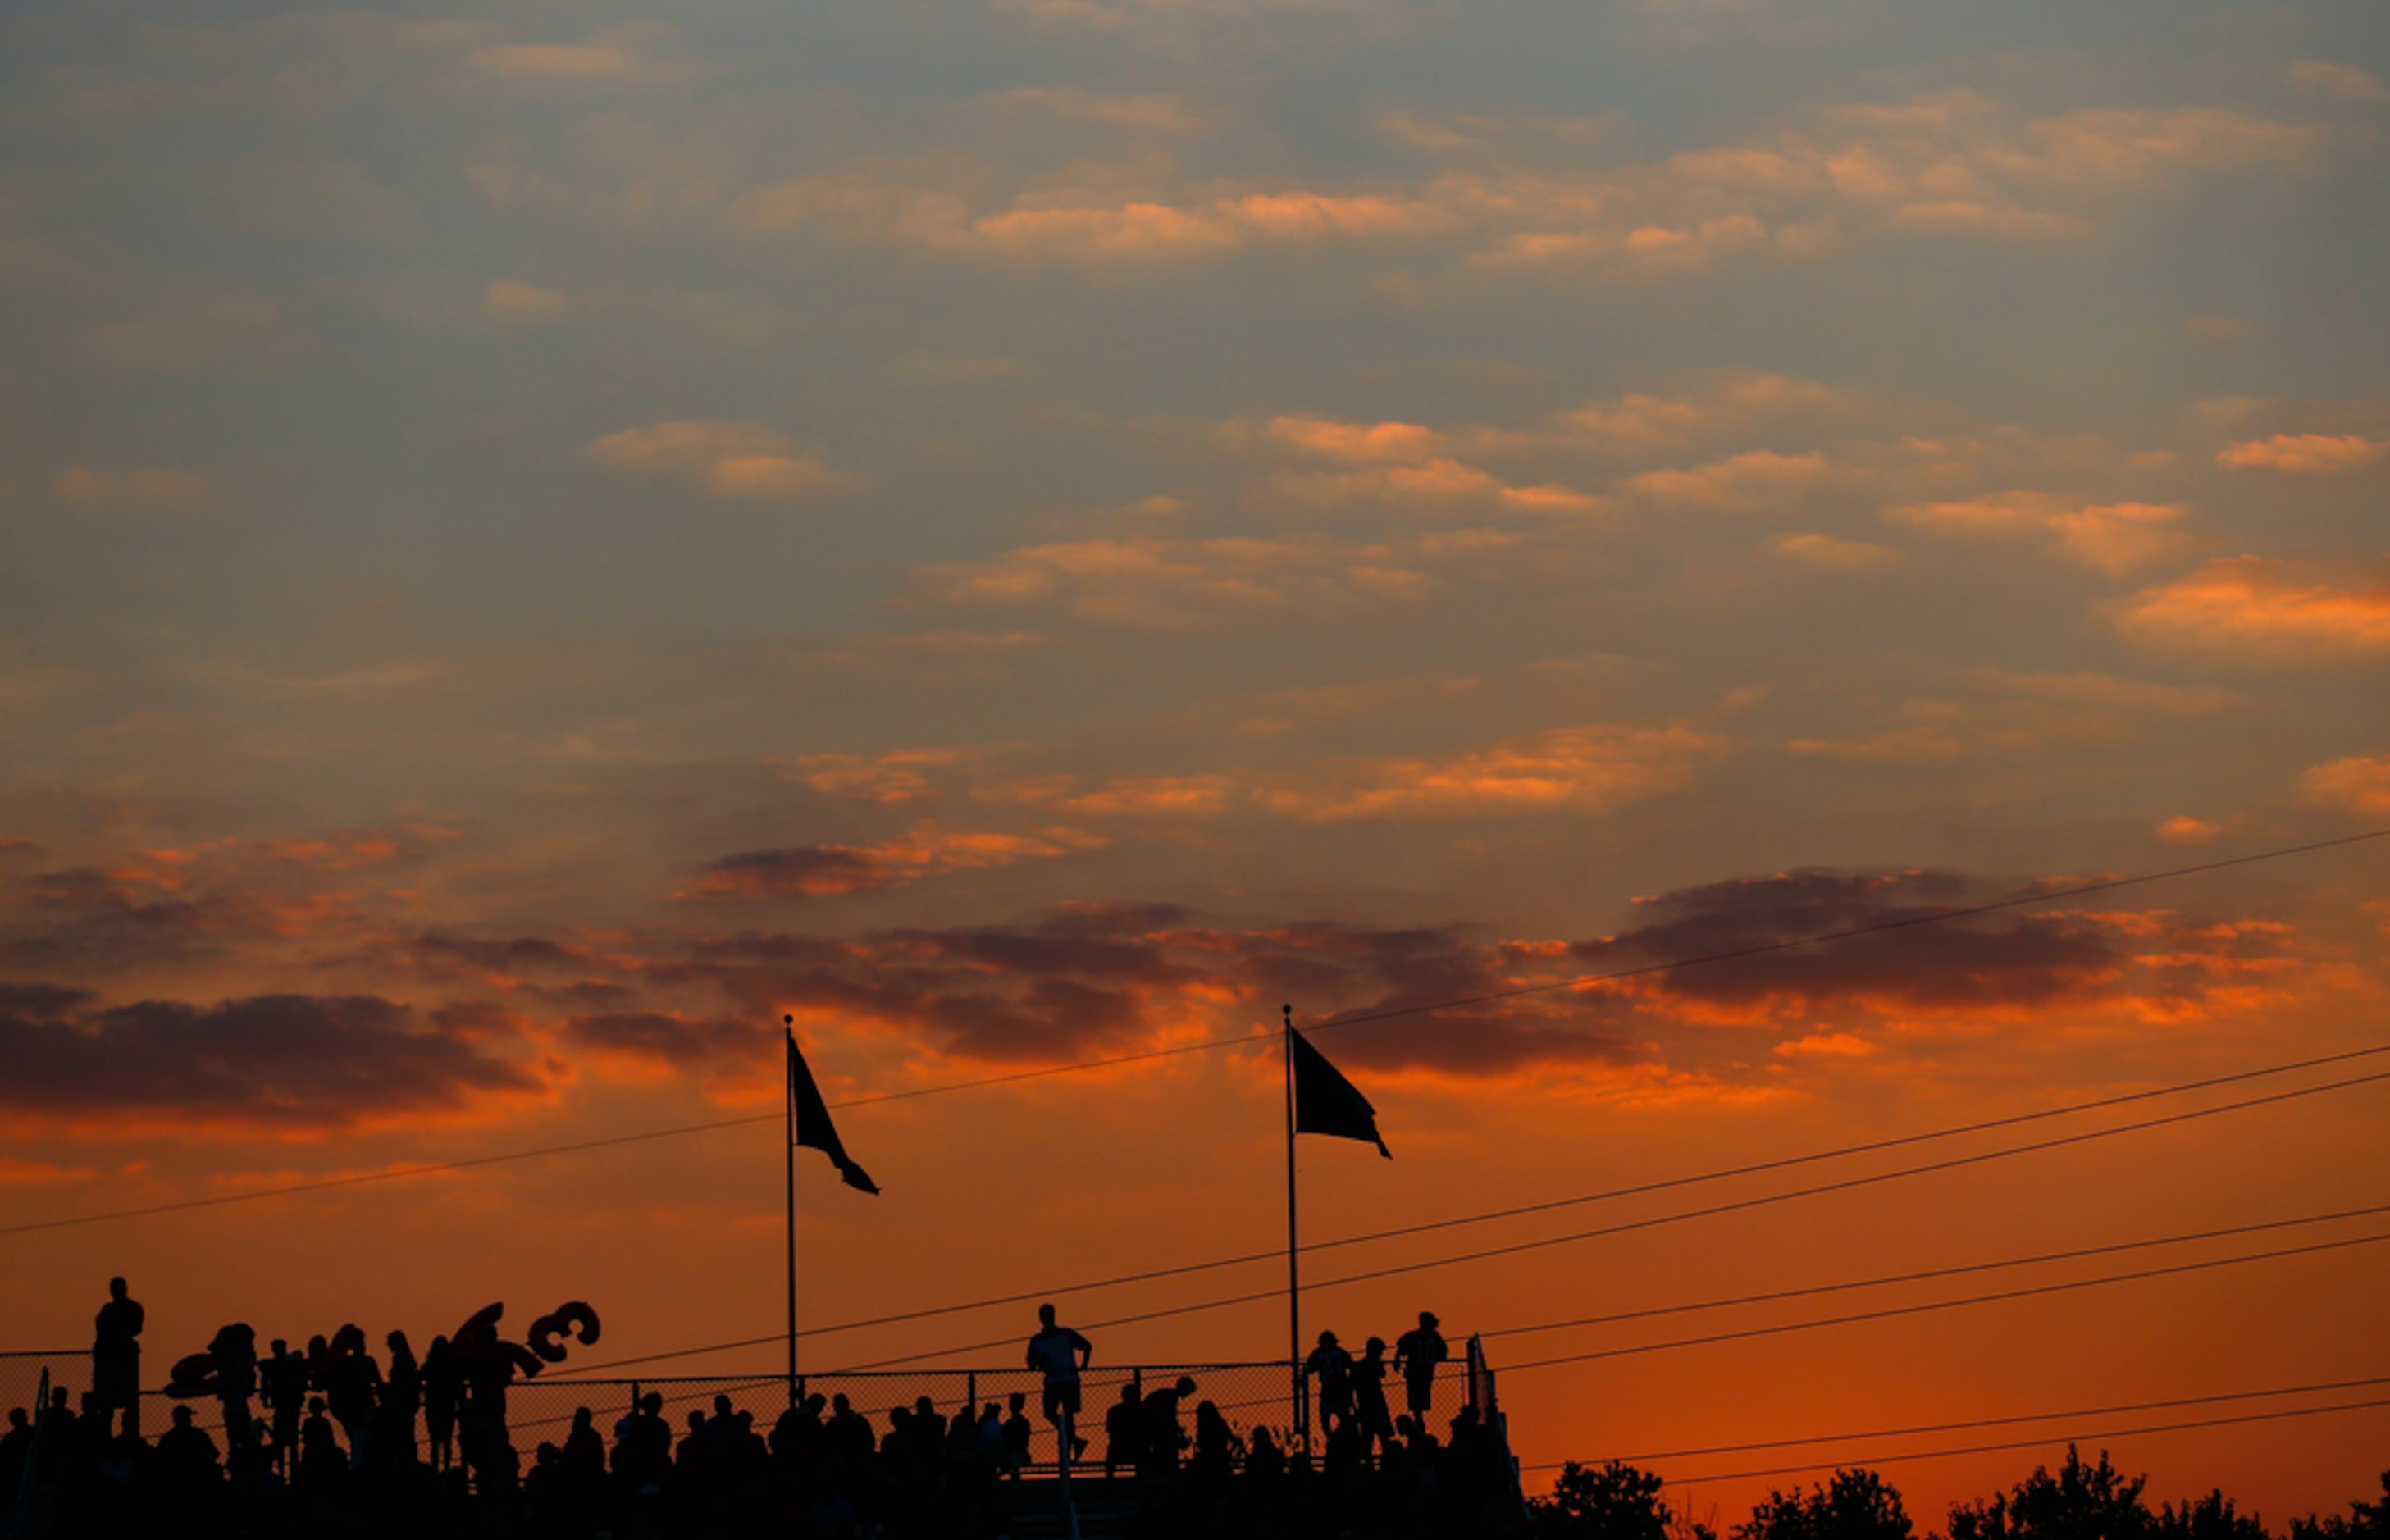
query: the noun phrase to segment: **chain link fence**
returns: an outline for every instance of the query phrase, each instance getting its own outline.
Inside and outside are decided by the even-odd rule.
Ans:
[[[91,1384],[91,1360],[89,1353],[71,1350],[30,1350],[0,1353],[0,1418],[11,1409],[22,1408],[31,1418],[36,1412],[43,1372],[47,1369],[50,1386],[68,1390],[70,1408],[80,1408],[82,1394]]]

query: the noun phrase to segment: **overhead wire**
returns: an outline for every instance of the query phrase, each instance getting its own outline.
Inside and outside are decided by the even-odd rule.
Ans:
[[[2390,1080],[2390,1070],[2070,1135],[1692,1209],[1677,1211],[1564,1234],[1344,1274],[1306,1283],[1307,1290],[1330,1289],[1638,1231],[1952,1170],[2303,1098]],[[1281,1292],[1272,1290],[1159,1308],[1091,1323],[1092,1328],[1133,1324],[1279,1299]],[[852,1369],[888,1367],[1001,1345],[1012,1341],[1009,1336],[848,1366]]]
[[[1507,1375],[1559,1367],[1768,1337],[2082,1290],[2110,1285],[2200,1273],[2256,1263],[2349,1250],[2390,1241],[2390,1230],[2364,1236],[2095,1277],[1803,1320],[1584,1352],[1504,1365],[1500,1372]]]
[[[1839,1469],[1857,1469],[2049,1446],[2062,1442],[2073,1444],[2232,1426],[2239,1426],[2389,1407],[2390,1397],[2330,1405],[2125,1428],[2087,1431],[2026,1439],[1932,1450],[1878,1454],[1838,1460],[1724,1472],[1711,1472],[1677,1479],[1677,1485],[1687,1486],[1723,1482],[1758,1479]]]
[[[1616,1461],[1629,1463],[1702,1457],[1882,1438],[1902,1438],[2078,1418],[2109,1416],[2363,1389],[2390,1385],[2390,1375],[2201,1395],[2177,1397],[1943,1422],[1677,1449],[1621,1454],[1576,1463],[1588,1465]],[[1526,1467],[1530,1469],[1552,1469],[1567,1461]]]
[[[2219,1239],[2390,1213],[2390,1202],[2314,1215],[2268,1221],[1869,1277],[1519,1326],[1481,1328],[1475,1335],[1487,1338],[1515,1337],[1814,1297],[1865,1289],[1884,1288]]]
[[[1523,1326],[1481,1328],[1476,1334],[1487,1338],[1509,1337],[1766,1303],[2011,1269],[2335,1223],[2390,1213],[2390,1202],[2314,1214],[2234,1226],[1882,1276]],[[706,1346],[623,1358],[575,1367],[576,1376],[737,1348],[778,1344],[787,1341],[783,1333]],[[1090,1323],[1092,1328],[1116,1323]]]
[[[1307,1029],[1328,1031],[1798,950],[1842,941],[2011,910],[2358,844],[2390,836],[2387,828],[2156,871],[2028,892],[1972,905],[1939,908],[1866,925],[1445,1000],[1365,1012],[1333,1015]],[[445,1161],[427,1162],[199,1198],[0,1226],[0,1238],[437,1174],[779,1121],[780,1114],[770,1112]],[[1082,1072],[1270,1041],[1267,1033],[1240,1033],[1151,1049],[855,1097],[828,1104],[834,1110],[852,1109]]]
[[[1310,1253],[1678,1188],[2006,1128],[2389,1054],[2390,1043],[2021,1113],[1571,1196],[1306,1243],[1301,1250]],[[800,1340],[1186,1276],[1283,1259],[1284,1250],[1273,1249],[1045,1287],[841,1322],[800,1330]],[[784,1341],[783,1333],[615,1361],[632,1364]]]

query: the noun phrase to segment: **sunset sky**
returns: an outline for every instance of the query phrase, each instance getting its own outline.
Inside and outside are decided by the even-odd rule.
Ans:
[[[877,6],[529,0],[373,10],[44,0],[0,20],[0,1227],[777,1110],[784,1012],[834,1103],[1246,1033],[1253,1045],[845,1110],[878,1200],[802,1164],[806,1320],[818,1324],[1257,1250],[1283,1240],[1277,1024],[1484,995],[2390,827],[2389,15],[2376,0],[906,0]],[[1305,1238],[1323,1239],[2059,1106],[2383,1042],[2390,840],[1842,944],[1322,1032],[1394,1150],[1304,1141]],[[777,1330],[781,1168],[775,1127],[750,1126],[456,1174],[0,1238],[0,1349],[82,1345],[112,1271],[148,1303],[153,1372],[235,1317],[296,1338],[353,1319],[428,1338],[487,1302],[595,1301],[611,1357]],[[2006,1303],[1513,1373],[1502,1384],[1524,1461],[1664,1451],[2390,1376],[2390,1246],[2359,1247]],[[1875,1187],[1312,1294],[1313,1324],[1392,1338],[1422,1305],[1473,1332],[2390,1204],[2390,1082]],[[2272,1521],[2379,1493],[2390,1408],[2114,1443],[2159,1498],[2224,1488]],[[1322,1254],[1322,1279],[2375,1072],[2354,1064],[2008,1133]],[[1487,1342],[1495,1365],[2390,1230],[2381,1216],[2104,1259]],[[1672,1479],[2054,1432],[2048,1449],[1883,1466],[1923,1527],[2119,1418],[1651,1463]],[[1283,1306],[1266,1303],[1094,1333],[1103,1361],[1282,1354]],[[816,1369],[1027,1332],[1026,1306],[809,1341]],[[1272,1264],[1058,1299],[1067,1321],[1272,1288]],[[1768,1481],[1678,1494],[1731,1523]],[[771,1346],[683,1366],[770,1368]]]

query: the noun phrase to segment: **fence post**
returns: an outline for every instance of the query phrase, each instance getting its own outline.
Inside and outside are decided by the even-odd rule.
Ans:
[[[50,1371],[45,1364],[40,1371],[32,1437],[21,1469],[18,1491],[14,1495],[10,1535],[18,1540],[29,1533],[29,1521],[38,1478],[38,1469],[50,1419]]]

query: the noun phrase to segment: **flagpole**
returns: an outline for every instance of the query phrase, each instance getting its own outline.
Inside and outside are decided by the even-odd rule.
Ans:
[[[792,1016],[783,1018],[786,1045],[783,1072],[785,1189],[787,1382],[790,1407],[797,1405],[798,1364],[797,1314],[797,1244],[795,1187],[795,1099],[792,1086],[793,1070],[797,1050],[793,1036]]]
[[[1299,1297],[1295,1122],[1294,1046],[1291,1005],[1282,1006],[1282,1038],[1285,1064],[1285,1129],[1287,1192],[1287,1264],[1291,1394],[1290,1432],[1300,1434],[1304,1450],[1308,1450],[1305,1388],[1304,1383]]]

